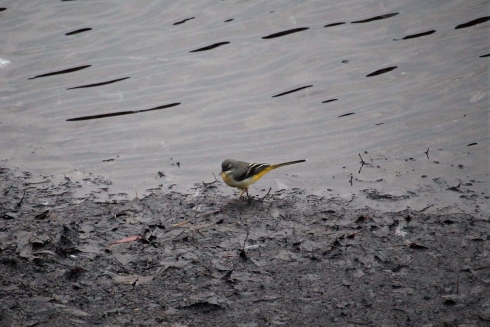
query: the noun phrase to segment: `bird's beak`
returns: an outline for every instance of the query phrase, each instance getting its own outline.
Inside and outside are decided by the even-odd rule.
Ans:
[[[222,170],[219,174],[220,177],[224,172]]]

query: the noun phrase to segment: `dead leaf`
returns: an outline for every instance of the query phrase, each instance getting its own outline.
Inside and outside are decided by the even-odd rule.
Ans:
[[[40,220],[49,217],[49,210],[47,210],[42,213],[35,216],[34,219]]]
[[[110,245],[124,243],[134,241],[142,238],[141,235],[138,235],[129,237],[119,240],[115,241],[111,243],[110,244]]]

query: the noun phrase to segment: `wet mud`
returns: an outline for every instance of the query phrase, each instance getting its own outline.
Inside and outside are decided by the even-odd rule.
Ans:
[[[219,194],[223,183],[217,182],[196,184],[190,195],[156,189],[151,195],[129,201],[97,202],[90,198],[75,198],[73,194],[78,185],[67,178],[56,186],[47,178],[0,168],[0,326],[71,326],[76,325],[133,326],[490,326],[490,264],[489,219],[446,208],[439,210],[402,208],[398,211],[383,212],[368,207],[353,209],[348,200],[312,195],[298,189],[268,193],[266,197],[243,200]],[[401,202],[404,197],[394,197],[369,189],[357,195],[375,201]]]

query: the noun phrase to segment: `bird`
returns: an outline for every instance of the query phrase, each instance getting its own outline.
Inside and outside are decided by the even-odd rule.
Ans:
[[[287,162],[271,165],[264,163],[249,163],[244,161],[240,161],[232,159],[227,159],[222,162],[222,170],[220,175],[225,183],[229,186],[241,189],[239,197],[240,199],[245,192],[248,197],[248,190],[249,186],[259,180],[265,174],[277,168],[298,163],[305,162],[306,159]]]

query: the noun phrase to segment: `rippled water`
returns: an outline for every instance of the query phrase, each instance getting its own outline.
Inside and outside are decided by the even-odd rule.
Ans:
[[[475,192],[488,194],[489,30],[488,1],[311,1],[100,1],[8,0],[1,3],[0,20],[0,58],[11,62],[1,68],[0,158],[7,165],[60,179],[65,175],[89,186],[97,175],[113,181],[106,194],[128,193],[129,199],[159,185],[187,192],[195,182],[212,181],[226,158],[273,163],[302,159],[308,162],[275,170],[250,190],[263,195],[268,188],[304,188],[311,192],[345,195],[367,188],[378,188],[394,194],[434,187],[433,178],[444,178],[449,186],[472,180]],[[359,153],[368,165],[361,167]]]

